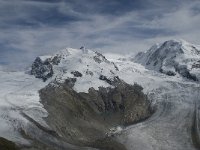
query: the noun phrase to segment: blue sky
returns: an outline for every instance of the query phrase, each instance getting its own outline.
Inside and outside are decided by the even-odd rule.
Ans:
[[[0,0],[0,64],[11,66],[23,67],[26,66],[32,62],[36,56],[51,53],[63,48],[68,47],[78,48],[83,45],[87,48],[94,49],[104,53],[116,53],[127,54],[145,50],[155,43],[171,39],[184,39],[193,43],[200,44],[200,4],[199,0]]]

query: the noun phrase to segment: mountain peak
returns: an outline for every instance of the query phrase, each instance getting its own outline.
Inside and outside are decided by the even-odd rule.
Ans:
[[[199,80],[199,76],[200,68],[198,67],[200,63],[200,48],[196,45],[190,43],[183,40],[169,40],[160,44],[156,44],[150,48],[150,49],[145,52],[142,52],[138,53],[134,59],[137,62],[143,65],[147,68],[153,70],[169,75],[180,75],[187,78],[194,80]]]
[[[178,39],[172,39],[174,40],[169,40],[162,43],[158,43],[153,45],[147,52],[154,52],[154,51],[159,49],[163,54],[164,50],[166,53],[175,53],[173,52],[180,53],[184,53],[198,55],[199,53],[198,46],[190,43],[182,39],[176,40]]]
[[[96,89],[101,86],[105,87],[110,86],[110,80],[113,80],[115,77],[115,72],[119,70],[118,69],[116,65],[112,62],[110,61],[102,54],[101,53],[86,49],[87,48],[75,49],[71,48],[67,48],[60,51],[59,51],[53,55],[47,56],[40,56],[36,58],[32,65],[31,74],[35,76],[36,78],[40,78],[44,81],[51,79],[52,81],[56,80],[56,82],[65,82],[66,79],[71,78],[75,78],[75,83],[74,88],[78,91],[87,92],[91,85]]]

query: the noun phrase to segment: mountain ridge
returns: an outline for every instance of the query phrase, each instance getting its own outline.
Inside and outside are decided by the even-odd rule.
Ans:
[[[198,46],[171,40],[166,43],[156,44],[150,51],[137,56],[141,64],[135,63],[135,58],[120,59],[109,61],[106,57],[99,53],[84,48],[78,49],[65,49],[52,55],[44,56],[40,56],[36,58],[29,73],[21,72],[12,72],[0,71],[1,74],[0,79],[1,84],[0,93],[0,116],[1,126],[0,130],[1,136],[19,145],[22,150],[26,150],[31,148],[39,150],[48,149],[58,150],[67,149],[91,149],[95,148],[102,149],[115,149],[120,150],[125,149],[132,150],[134,146],[135,150],[148,149],[164,149],[183,150],[194,149],[190,132],[195,104],[198,103],[199,91],[199,83],[193,80],[189,80],[180,73],[185,69],[177,70],[181,65],[185,65],[190,74],[192,73],[189,67],[196,67],[197,72],[199,69],[199,64],[194,64],[199,61]],[[160,66],[165,71],[174,71],[174,76],[160,70]],[[159,62],[154,66],[155,60]]]
[[[163,73],[170,76],[180,75],[181,76],[195,81],[199,81],[200,79],[200,73],[199,69],[200,63],[200,47],[197,45],[191,44],[183,40],[171,40],[167,41],[163,42],[165,43],[157,44],[153,45],[150,49],[145,52],[141,52],[136,55],[132,60],[143,65],[148,69]]]
[[[85,49],[77,49],[67,48],[63,50],[62,50],[51,56],[40,56],[36,58],[33,64],[30,72],[33,75],[37,78],[41,78],[44,82],[49,79],[51,80],[55,80],[58,82],[63,82],[66,80],[64,79],[72,78],[76,78],[76,83],[74,87],[77,91],[82,91],[87,92],[89,88],[89,87],[93,86],[96,90],[100,86],[110,86],[109,81],[108,81],[110,77],[111,81],[115,76],[115,72],[119,71],[118,70],[117,66],[112,62],[106,59],[102,54],[95,51],[90,50],[83,48]],[[81,84],[85,86],[85,88],[80,88]]]

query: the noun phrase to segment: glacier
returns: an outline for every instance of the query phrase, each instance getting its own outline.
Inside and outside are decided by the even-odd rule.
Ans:
[[[46,71],[42,66],[42,70],[30,73],[32,68],[25,72],[10,72],[0,68],[0,81],[1,85],[0,92],[0,136],[21,145],[27,145],[31,146],[31,142],[23,136],[20,129],[29,133],[35,138],[43,138],[49,142],[54,143],[56,149],[95,149],[93,148],[76,146],[68,143],[64,143],[56,138],[43,135],[38,126],[46,129],[50,131],[50,128],[44,119],[48,114],[41,102],[38,91],[49,84],[53,86],[60,86],[54,83],[55,79],[58,83],[62,83],[69,78],[77,78],[73,88],[77,92],[83,92],[87,93],[89,88],[92,87],[97,90],[100,87],[109,87],[113,88],[113,86],[104,80],[100,80],[99,76],[102,75],[108,80],[112,81],[117,76],[121,79],[130,84],[137,83],[143,87],[143,91],[151,102],[152,107],[157,111],[149,118],[141,122],[128,126],[124,128],[118,127],[114,134],[110,134],[114,140],[124,145],[127,150],[161,150],[189,150],[196,149],[193,142],[191,129],[193,124],[196,106],[199,104],[199,92],[200,88],[199,83],[200,75],[199,77],[200,70],[199,66],[200,56],[200,49],[198,45],[195,45],[182,40],[170,40],[163,43],[154,45],[146,52],[142,52],[134,57],[129,57],[121,59],[107,59],[100,53],[89,50],[84,50],[68,48],[60,51],[52,55],[38,57],[41,61],[40,65],[50,64],[52,68],[53,74],[44,81],[40,78],[35,78],[37,73],[42,73],[42,75],[47,75]],[[73,72],[78,71],[83,76],[76,76]],[[52,62],[55,57],[58,59],[59,63]]]

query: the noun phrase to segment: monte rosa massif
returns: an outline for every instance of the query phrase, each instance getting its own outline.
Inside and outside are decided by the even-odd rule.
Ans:
[[[38,56],[33,62],[30,68],[24,71],[7,71],[1,67],[0,70],[0,79],[1,83],[0,92],[0,149],[7,150],[92,150],[94,149],[105,150],[192,150],[198,148],[200,144],[199,125],[199,118],[198,114],[199,110],[200,52],[200,46],[189,43],[183,40],[170,40],[162,43],[153,45],[150,49],[145,52],[141,52],[134,56],[118,58],[119,59],[108,59],[101,53],[84,48],[78,49],[67,48],[52,55],[44,56]]]

